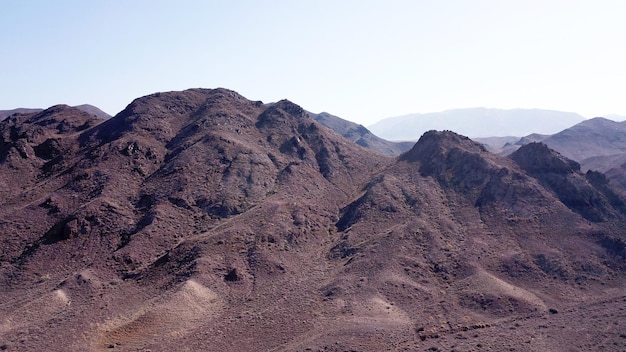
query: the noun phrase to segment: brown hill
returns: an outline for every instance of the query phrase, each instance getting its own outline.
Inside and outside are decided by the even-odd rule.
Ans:
[[[35,108],[31,109],[25,108],[16,108],[18,109],[6,110],[0,110],[0,121],[12,115],[17,114],[22,114],[37,113],[43,111],[44,109]],[[102,119],[107,119],[111,117],[110,115],[98,108],[94,106],[87,104],[82,104],[84,105],[73,106],[80,110],[88,113]]]
[[[626,189],[626,121],[618,122],[598,117],[583,122],[558,134],[548,137],[544,142],[554,149],[579,162],[583,170],[593,170],[605,173],[613,184]]]
[[[626,122],[617,122],[599,116],[582,122],[553,135],[541,135],[535,134],[524,137],[515,142],[508,140],[493,138],[474,139],[486,145],[490,151],[503,155],[509,155],[522,146],[534,142],[542,142],[562,155],[578,162],[583,171],[590,170],[598,171],[606,174],[611,182],[617,186],[626,189],[626,165]]]
[[[0,123],[0,180],[2,184],[0,278],[0,343],[2,350],[134,350],[277,351],[468,350],[579,350],[624,348],[626,249],[622,195],[607,184],[600,174],[583,175],[575,165],[545,148],[521,148],[512,159],[495,156],[473,141],[450,132],[427,132],[410,151],[397,158],[387,157],[361,147],[314,121],[297,105],[285,100],[271,105],[250,101],[227,89],[194,89],[181,92],[159,93],[137,99],[118,115],[104,122],[76,109],[59,105],[36,114],[20,115]],[[587,211],[580,202],[587,199],[593,211]],[[537,159],[543,167],[532,168]]]

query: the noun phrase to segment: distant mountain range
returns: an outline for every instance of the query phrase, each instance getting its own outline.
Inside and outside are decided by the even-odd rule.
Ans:
[[[112,116],[98,108],[92,105],[87,104],[84,104],[73,107],[102,119],[108,119]],[[0,110],[0,121],[1,121],[10,116],[17,113],[25,114],[26,113],[37,113],[42,111],[45,109],[35,108],[18,108],[10,110]]]
[[[459,109],[440,112],[423,114],[413,114],[388,118],[367,127],[376,135],[387,140],[400,141],[415,141],[425,132],[431,130],[450,130],[469,137],[522,136],[533,133],[550,134],[558,132],[584,120],[582,116],[575,113],[549,110],[533,109],[515,109],[509,110],[481,108]]]
[[[43,111],[43,109],[33,108],[15,108],[17,109],[7,110],[0,110],[0,121],[4,120],[6,118],[11,115],[19,113],[23,114],[30,113],[34,113],[38,112]]]

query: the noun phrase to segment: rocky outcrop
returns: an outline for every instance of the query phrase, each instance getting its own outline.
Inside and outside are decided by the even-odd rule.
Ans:
[[[555,151],[550,149],[544,143],[531,143],[521,147],[511,155],[511,159],[530,175],[538,180],[545,186],[556,194],[564,204],[590,221],[598,222],[617,217],[625,211],[623,202],[617,194],[608,184],[606,178],[590,171],[587,175],[582,174],[578,163],[564,157]]]

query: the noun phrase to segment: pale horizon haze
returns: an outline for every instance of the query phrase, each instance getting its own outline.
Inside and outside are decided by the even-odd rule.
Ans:
[[[501,109],[534,108],[576,112],[587,118],[609,114],[626,115],[625,83],[626,79],[626,1],[525,0],[359,1],[157,1],[153,0],[23,1],[2,0],[0,43],[0,111],[16,108],[44,108],[57,104],[91,104],[114,116],[135,98],[160,91],[224,87],[238,92],[249,99],[270,102],[286,98],[315,113],[324,111],[367,126],[387,117],[482,106]]]

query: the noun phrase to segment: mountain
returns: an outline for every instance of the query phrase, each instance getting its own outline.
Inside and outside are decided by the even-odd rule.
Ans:
[[[102,119],[108,119],[112,116],[108,114],[97,107],[87,104],[82,104],[74,107],[78,109],[88,113]]]
[[[451,130],[463,135],[473,137],[514,136],[521,136],[533,133],[550,134],[560,131],[584,120],[582,116],[574,113],[549,110],[531,109],[516,109],[508,110],[481,108],[474,108],[470,109],[459,109],[427,114],[412,114],[403,116],[387,118],[368,127],[375,135],[388,140],[416,140],[425,132],[429,130]]]
[[[521,138],[515,142],[510,139],[486,138],[476,138],[475,140],[486,145],[490,151],[503,155],[509,155],[522,146],[534,142],[542,142],[563,155],[580,163],[582,171],[593,170],[602,172],[607,174],[612,182],[623,187],[626,186],[626,178],[624,174],[626,167],[626,121],[618,122],[602,117],[596,117],[585,121],[552,135],[546,135],[532,134]]]
[[[17,109],[7,110],[0,110],[0,121],[6,119],[8,116],[19,113],[25,114],[28,113],[39,112],[43,110],[44,109],[24,108],[15,108]]]
[[[584,170],[595,170],[606,173],[610,181],[626,189],[626,121],[618,122],[599,117],[583,122],[563,131],[546,138],[542,141],[563,155],[579,162]]]
[[[626,152],[626,121],[622,122],[617,122],[601,117],[597,117],[582,122],[544,139],[543,142],[567,157],[579,161],[592,157],[601,156],[608,156]]]
[[[510,157],[497,156],[470,139],[452,132],[427,131],[409,151],[395,158],[361,147],[314,120],[301,107],[285,99],[273,104],[251,101],[232,91],[220,88],[158,93],[136,99],[115,117],[105,120],[63,104],[35,113],[16,115],[0,123],[0,296],[0,347],[4,350],[95,351],[103,350],[204,351],[543,350],[623,349],[626,273],[626,198],[599,173],[582,173],[579,165],[539,143],[523,147]]]
[[[617,121],[624,121],[626,120],[626,116],[615,114],[608,114],[606,115],[602,115],[602,117],[603,117],[610,120]]]
[[[543,142],[566,157],[584,163],[586,159],[595,158],[597,163],[598,157],[614,158],[615,156],[626,152],[626,121],[618,122],[601,117],[586,120],[552,135],[543,135],[534,133],[521,138],[512,137],[498,138],[473,138],[478,142],[488,145],[491,150],[507,156],[521,146],[533,142]]]
[[[363,126],[340,118],[325,112],[319,114],[309,113],[310,117],[323,125],[330,128],[341,135],[345,138],[354,142],[359,145],[382,153],[388,155],[398,155],[410,149],[414,143],[410,142],[393,142],[385,140],[376,136]]]
[[[102,119],[107,119],[111,117],[111,116],[98,108],[94,106],[88,104],[85,104],[74,107]],[[9,110],[0,110],[0,121],[12,115],[17,113],[22,114],[35,113],[43,111],[45,109],[33,108],[35,109],[21,108]]]

